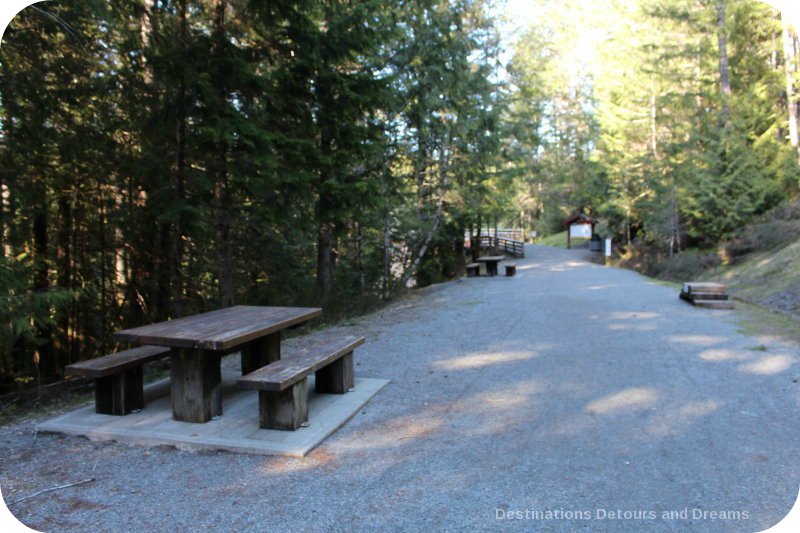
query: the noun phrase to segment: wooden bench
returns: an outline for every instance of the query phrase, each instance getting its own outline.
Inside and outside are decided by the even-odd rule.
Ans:
[[[65,376],[81,376],[95,379],[95,407],[98,414],[125,415],[135,410],[141,410],[144,406],[143,381],[142,366],[146,363],[168,356],[170,352],[169,348],[155,346],[143,346],[70,365],[65,368]]]
[[[287,352],[282,359],[243,376],[236,381],[240,387],[259,390],[260,427],[267,429],[296,430],[308,422],[308,410],[307,399],[308,395],[307,376],[315,372],[316,392],[342,394],[354,389],[353,350],[364,343],[364,337],[347,336],[326,339],[296,350]]]
[[[480,264],[481,263],[471,263],[466,265],[466,269],[467,277],[475,277],[479,276]]]
[[[504,265],[505,267],[506,276],[509,277],[514,276],[516,272],[516,265],[512,263],[508,263]]]

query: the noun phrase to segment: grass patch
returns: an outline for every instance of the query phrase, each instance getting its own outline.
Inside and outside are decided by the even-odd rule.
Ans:
[[[678,282],[674,281],[660,279],[654,278],[649,278],[649,282],[656,285],[663,286],[680,290],[682,289],[682,284]]]
[[[800,323],[788,317],[761,307],[737,301],[736,306],[737,311],[736,318],[739,332],[751,336],[777,337],[800,343]],[[767,351],[764,345],[749,348],[758,351]]]
[[[536,244],[547,246],[563,248],[566,249],[567,247],[567,231],[562,232],[546,236],[541,238],[536,241]]]
[[[757,351],[764,352],[768,351],[768,347],[762,344],[757,346],[748,347],[749,350],[753,351]]]
[[[713,248],[685,250],[670,257],[663,248],[652,243],[642,242],[629,248],[615,262],[615,266],[633,269],[653,278],[678,282],[697,281],[711,281],[725,284],[732,295],[788,316],[800,316],[800,251],[800,201],[786,203],[761,216],[742,228],[734,238]],[[790,318],[786,324],[790,326]]]
[[[800,260],[800,240],[790,245],[777,250],[753,254],[733,265],[721,268],[709,275],[709,279],[727,284],[732,290],[749,299],[760,300],[777,293],[789,290],[800,285],[800,270],[796,266]]]

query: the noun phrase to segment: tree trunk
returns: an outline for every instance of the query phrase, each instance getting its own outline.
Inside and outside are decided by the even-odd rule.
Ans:
[[[33,245],[35,265],[33,284],[33,291],[39,293],[44,292],[50,289],[49,277],[48,240],[49,229],[48,224],[48,207],[46,186],[41,178],[37,177],[33,179],[32,189],[36,192],[36,202],[33,208]],[[57,375],[59,371],[58,362],[53,360],[51,327],[44,325],[36,324],[37,337],[43,341],[39,346],[35,347],[34,359],[40,386],[42,374],[46,377]]]
[[[0,101],[2,105],[0,109],[0,123],[2,123],[2,147],[4,151],[3,167],[0,171],[0,252],[4,257],[8,257],[12,254],[7,229],[6,215],[8,207],[8,196],[10,195],[9,180],[13,166],[13,125],[10,98],[10,91],[5,84],[8,76],[0,76]]]
[[[364,262],[363,237],[362,225],[356,221],[355,224],[356,241],[357,253],[357,269],[359,276],[359,286],[360,294],[363,295],[365,291],[366,281],[366,276]]]
[[[333,259],[333,251],[332,224],[325,222],[321,222],[318,227],[317,244],[318,257],[317,258],[317,276],[316,280],[320,301],[324,303],[329,296],[332,283]]]
[[[400,286],[405,287],[408,281],[415,273],[426,254],[433,237],[438,229],[442,219],[443,209],[444,203],[442,198],[438,203],[433,222],[422,244],[408,269],[403,274]]]
[[[319,172],[317,205],[316,214],[318,227],[317,238],[317,268],[316,283],[318,295],[322,304],[327,301],[332,287],[335,253],[335,240],[336,222],[333,215],[336,205],[336,201],[331,191],[336,181],[337,177],[333,167],[335,132],[334,124],[335,118],[334,103],[328,99],[330,95],[330,81],[327,73],[321,71],[317,77],[320,99],[319,126],[320,130],[319,145],[323,165]],[[323,65],[321,69],[327,68]]]
[[[391,289],[391,246],[391,240],[392,238],[390,221],[388,209],[384,215],[383,226],[384,264],[382,291],[383,300],[388,300]]]
[[[107,270],[107,248],[106,235],[108,222],[105,201],[102,189],[98,186],[97,196],[99,203],[97,209],[100,219],[99,230],[100,252],[100,326],[99,347],[101,352],[105,352],[107,339],[110,332],[107,324],[108,320],[107,303],[107,285],[108,281]]]
[[[677,192],[677,182],[676,173],[672,172],[670,196],[670,216],[671,234],[669,256],[673,258],[673,254],[680,251],[680,230],[679,226],[680,220],[680,215]]]
[[[142,3],[143,8],[141,17],[139,22],[140,38],[143,50],[150,45],[150,38],[153,30],[152,25],[152,11],[154,0],[143,0]],[[143,80],[146,85],[152,84],[152,68],[146,63],[143,72]],[[143,54],[143,61],[146,61],[147,54]]]
[[[718,51],[719,55],[719,71],[720,87],[723,109],[722,113],[723,124],[727,126],[730,119],[730,103],[731,89],[730,82],[729,65],[727,49],[727,34],[726,25],[725,0],[716,0],[717,22]]]
[[[650,113],[651,147],[653,158],[657,159],[658,142],[657,139],[657,106],[655,82],[655,78],[651,77]]]
[[[797,156],[800,157],[800,153],[797,153],[799,144],[798,137],[798,121],[797,104],[795,96],[794,85],[795,64],[794,61],[794,40],[788,22],[782,13],[783,31],[784,65],[786,89],[786,102],[789,118],[789,136],[791,145],[795,150]]]
[[[186,163],[185,153],[187,92],[186,73],[181,66],[181,71],[177,99],[176,138],[176,150],[173,189],[173,195],[176,202],[181,205],[185,197]],[[170,257],[171,287],[171,307],[170,312],[173,317],[182,317],[184,312],[183,291],[183,279],[181,267],[184,255],[184,218],[182,210],[178,210]],[[179,49],[185,53],[187,33],[186,0],[179,0],[178,4],[179,18]]]
[[[332,284],[334,256],[334,239],[333,235],[334,225],[329,219],[330,213],[334,206],[333,200],[326,190],[326,182],[333,179],[329,171],[324,171],[320,179],[321,188],[317,206],[318,227],[317,242],[317,269],[316,284],[321,303],[326,302],[329,296]]]
[[[472,262],[476,262],[480,255],[481,240],[482,224],[482,218],[481,213],[479,210],[477,220],[477,226],[475,235],[473,243],[471,241]]]
[[[70,191],[63,185],[58,200],[58,216],[59,226],[57,230],[57,248],[56,252],[57,270],[57,285],[62,289],[72,289],[73,280],[72,269],[71,240],[73,228]],[[68,310],[62,310],[57,319],[58,329],[58,344],[54,348],[64,355],[67,362],[72,362],[69,336],[70,326],[69,320],[70,314]]]
[[[447,147],[450,143],[451,139],[448,137],[440,148],[441,159],[440,161],[438,182],[439,196],[437,202],[433,221],[427,234],[411,264],[404,273],[401,279],[401,287],[405,287],[408,281],[415,274],[427,252],[431,242],[441,223],[443,216],[445,202],[444,198],[447,185],[447,174],[449,171],[449,152]]]
[[[392,261],[392,248],[391,250],[392,237],[390,199],[390,182],[391,176],[388,166],[381,175],[381,195],[385,202],[383,209],[383,251],[384,255],[383,260],[383,274],[381,295],[383,300],[388,300],[391,289]]]
[[[229,146],[224,137],[216,142],[214,158],[215,181],[216,225],[218,275],[221,307],[226,307],[234,305],[234,296],[230,236],[231,238],[231,225],[229,209],[229,199],[228,166],[227,161]],[[219,65],[223,60],[224,53],[226,0],[216,0],[214,9],[212,54],[217,58],[217,68],[213,75],[213,82],[217,100],[219,114],[224,114],[227,104],[227,93],[224,76]]]
[[[426,189],[425,185],[427,170],[427,156],[426,141],[424,137],[424,116],[420,112],[417,117],[417,133],[416,137],[417,145],[416,168],[415,170],[417,181],[417,215],[419,219],[423,219],[425,203]]]

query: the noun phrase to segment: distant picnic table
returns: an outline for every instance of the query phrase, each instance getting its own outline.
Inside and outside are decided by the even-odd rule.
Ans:
[[[476,262],[481,262],[485,263],[486,267],[486,272],[488,276],[496,276],[498,272],[498,263],[505,259],[505,255],[500,255],[496,256],[487,256],[478,258]]]

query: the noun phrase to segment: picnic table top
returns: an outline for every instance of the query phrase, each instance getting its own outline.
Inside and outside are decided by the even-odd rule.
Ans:
[[[318,308],[244,306],[234,306],[205,313],[125,330],[114,333],[114,338],[118,341],[136,344],[166,346],[180,348],[218,350],[226,350],[312,319],[321,315],[322,310]]]
[[[498,256],[487,256],[481,257],[476,260],[479,262],[490,262],[501,261],[506,258],[503,254]]]

